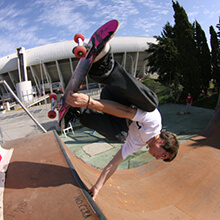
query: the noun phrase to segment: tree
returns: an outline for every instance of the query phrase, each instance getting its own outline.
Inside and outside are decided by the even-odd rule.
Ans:
[[[188,16],[182,6],[181,8],[178,2],[171,1],[173,2],[173,8],[175,12],[174,17],[175,21],[174,30],[174,36],[175,44],[177,48],[178,52],[177,63],[178,69],[181,75],[181,83],[184,87],[185,93],[189,92],[193,95],[194,99],[197,99],[200,94],[201,91],[200,86],[199,63],[198,62],[196,47],[194,40],[193,27],[188,20]]]
[[[220,46],[220,16],[219,18],[219,22],[216,26],[218,30],[217,35],[219,48]]]
[[[177,53],[177,49],[174,43],[173,38],[174,37],[173,28],[170,24],[169,21],[163,28],[163,30],[161,34],[161,36],[154,36],[157,40],[157,44],[151,43],[147,52],[151,54],[148,58],[148,66],[150,67],[149,72],[152,73],[156,72],[159,76],[159,80],[162,84],[169,85],[169,86],[174,85],[173,94],[175,101],[177,101],[177,97],[179,85],[180,84],[179,80],[179,76],[177,67],[176,62]]]
[[[210,42],[211,44],[211,68],[212,76],[216,83],[218,88],[220,87],[220,47],[217,35],[213,27],[214,26],[210,26],[210,32],[211,38]]]
[[[159,79],[161,83],[166,84],[171,84],[175,78],[176,70],[175,65],[176,67],[175,60],[175,59],[177,52],[176,48],[173,42],[173,33],[172,29],[173,29],[169,22],[164,26],[163,31],[161,34],[163,36],[155,36],[155,39],[156,37],[158,43],[157,44],[151,43],[148,50],[147,51],[151,54],[148,58],[149,64],[148,62],[148,66],[150,66],[149,72],[154,73],[155,71],[159,75]]]
[[[164,26],[161,36],[156,36],[157,44],[150,44],[148,51],[151,54],[148,59],[151,73],[158,72],[160,82],[164,84],[174,85],[174,92],[178,91],[180,87],[184,87],[184,92],[182,95],[183,98],[189,92],[193,95],[194,99],[198,98],[203,90],[206,94],[211,77],[210,53],[205,34],[200,25],[196,20],[193,25],[188,21],[188,17],[184,9],[179,4],[177,1],[172,0],[174,12],[174,19],[175,23],[173,27],[171,26],[169,22]]]
[[[206,40],[205,34],[200,25],[196,20],[193,24],[194,28],[194,34],[196,47],[198,60],[199,62],[200,81],[200,86],[203,91],[207,94],[207,91],[209,87],[209,83],[211,79],[211,66],[210,61],[211,63],[210,51],[207,42],[207,38]]]

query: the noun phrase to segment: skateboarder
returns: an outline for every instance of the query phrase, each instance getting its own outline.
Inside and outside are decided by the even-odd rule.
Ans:
[[[90,191],[95,201],[99,191],[110,176],[114,173],[121,161],[131,154],[140,150],[143,146],[147,146],[149,149],[149,153],[157,159],[161,159],[164,161],[172,161],[176,156],[179,148],[178,141],[172,133],[163,131],[161,132],[162,129],[161,116],[157,108],[158,104],[158,100],[156,94],[129,74],[114,60],[109,52],[103,57],[94,63],[89,73],[90,77],[94,80],[105,85],[100,96],[100,100],[96,100],[84,94],[75,93],[68,97],[67,96],[66,102],[73,107],[84,107],[84,111],[80,115],[79,119],[82,124],[90,128],[95,130],[110,140],[124,143],[121,148],[114,157],[104,169],[97,181]],[[70,111],[74,111],[75,108],[71,108]]]

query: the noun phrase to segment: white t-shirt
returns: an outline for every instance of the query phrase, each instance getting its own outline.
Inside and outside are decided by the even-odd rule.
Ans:
[[[146,142],[156,135],[160,134],[162,127],[162,121],[161,116],[158,110],[159,109],[156,109],[152,112],[148,112],[137,109],[137,110],[136,114],[132,120],[132,122],[129,127],[128,135],[125,142],[122,146],[122,155],[123,159],[135,152],[139,151],[142,147],[146,145]]]

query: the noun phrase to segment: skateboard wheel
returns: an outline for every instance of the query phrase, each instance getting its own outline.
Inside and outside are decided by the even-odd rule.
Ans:
[[[75,52],[74,52],[76,47],[75,46],[72,50],[72,52],[75,56]]]
[[[52,110],[48,112],[48,116],[50,119],[54,119],[56,116],[56,112]]]
[[[55,101],[57,99],[57,95],[55,93],[51,93],[49,96],[49,98],[51,101],[53,97]]]
[[[87,51],[86,52],[86,48],[83,46],[77,46],[79,47],[75,47],[73,51],[75,56],[78,58],[81,58],[85,56]]]
[[[83,42],[84,40],[84,35],[80,33],[78,33],[74,36],[74,40],[78,45],[78,38],[80,38]]]

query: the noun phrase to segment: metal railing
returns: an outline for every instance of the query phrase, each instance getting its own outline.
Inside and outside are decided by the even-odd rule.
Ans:
[[[12,90],[5,80],[0,80],[0,84],[4,84],[7,88],[9,91],[13,96],[19,104],[24,110],[27,114],[36,124],[45,134],[47,131],[45,129],[33,116],[23,104]]]

